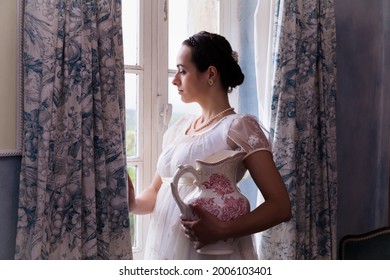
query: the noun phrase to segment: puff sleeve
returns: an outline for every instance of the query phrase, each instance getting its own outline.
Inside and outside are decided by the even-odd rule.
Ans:
[[[267,131],[261,127],[256,117],[251,115],[242,115],[234,120],[231,125],[228,132],[228,138],[229,138],[244,151],[247,153],[246,157],[255,152],[259,151],[264,150],[268,151],[272,153],[271,145],[269,140],[269,135]]]

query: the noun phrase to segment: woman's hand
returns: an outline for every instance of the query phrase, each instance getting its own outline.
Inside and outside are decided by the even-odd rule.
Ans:
[[[227,223],[220,220],[212,214],[199,206],[190,206],[198,219],[194,220],[190,220],[182,219],[182,223],[185,235],[188,239],[194,243],[194,248],[199,249],[203,247],[208,244],[214,243],[220,240],[227,238]]]
[[[132,211],[135,207],[136,202],[135,199],[135,192],[133,184],[129,175],[127,176],[128,178],[128,199],[129,211]]]

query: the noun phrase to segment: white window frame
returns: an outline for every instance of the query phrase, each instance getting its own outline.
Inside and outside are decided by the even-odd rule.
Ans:
[[[137,186],[140,192],[149,185],[152,180],[154,174],[159,153],[162,142],[162,136],[164,132],[164,127],[162,122],[164,116],[161,108],[166,108],[167,102],[167,83],[164,79],[164,64],[167,65],[167,55],[161,55],[167,52],[167,40],[163,40],[167,35],[167,22],[165,4],[165,0],[139,0],[139,21],[139,65],[125,66],[126,73],[139,74],[139,91],[137,113],[138,111],[137,138],[137,156],[127,158],[127,166],[137,166]],[[137,242],[133,250],[134,259],[142,259],[149,221],[149,215],[136,216],[136,236]]]
[[[148,187],[155,173],[158,157],[161,151],[162,138],[169,121],[168,86],[168,78],[171,74],[168,68],[168,0],[139,0],[140,18],[139,49],[139,65],[129,66],[125,66],[126,73],[134,73],[139,75],[138,122],[137,134],[138,152],[138,157],[127,157],[127,166],[137,166],[137,185],[139,192]],[[133,250],[134,259],[143,259],[144,247],[147,235],[147,230],[150,220],[149,215],[138,215],[136,218],[136,225],[137,229],[136,233],[137,243]],[[232,22],[231,18],[232,12],[232,0],[220,0],[220,33],[232,42],[230,33]],[[233,97],[231,101],[234,105],[235,101]]]

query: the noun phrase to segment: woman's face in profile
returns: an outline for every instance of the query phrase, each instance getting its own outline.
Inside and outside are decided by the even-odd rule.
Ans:
[[[172,82],[177,88],[183,102],[188,103],[193,102],[197,102],[201,94],[205,92],[208,87],[208,82],[207,71],[204,73],[199,72],[195,65],[192,61],[192,55],[191,48],[183,44],[178,53],[176,61],[177,65],[177,71],[172,81]]]

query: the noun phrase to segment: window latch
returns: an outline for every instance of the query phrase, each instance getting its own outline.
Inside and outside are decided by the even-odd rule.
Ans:
[[[160,125],[159,126],[160,130],[165,131],[168,127],[172,114],[172,104],[168,103],[168,104],[162,106],[162,110],[160,111],[159,118]]]

